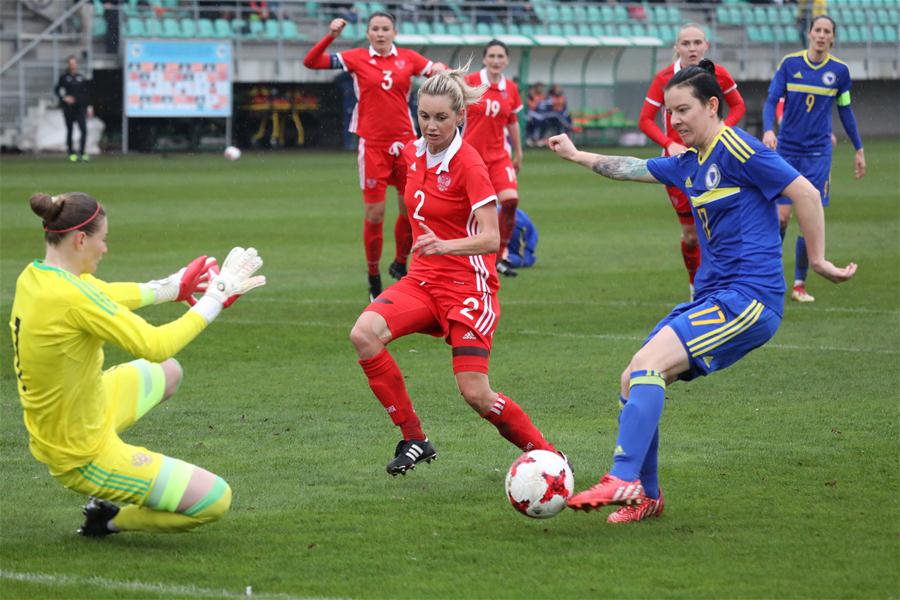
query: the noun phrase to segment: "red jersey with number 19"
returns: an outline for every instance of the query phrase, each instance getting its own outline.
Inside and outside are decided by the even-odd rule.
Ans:
[[[506,125],[517,124],[517,113],[522,110],[523,106],[516,84],[502,75],[499,83],[491,83],[488,78],[487,70],[483,69],[478,73],[473,73],[466,76],[467,83],[472,86],[489,85],[480,102],[467,106],[466,121],[463,133],[465,140],[477,150],[485,162],[490,162],[504,158],[509,158],[510,153],[506,143]]]
[[[474,210],[497,200],[484,162],[476,150],[457,133],[440,164],[427,169],[426,142],[421,138],[404,149],[408,167],[405,195],[405,203],[415,238],[425,232],[418,224],[424,222],[440,239],[456,239],[474,236],[480,231]],[[410,277],[421,281],[469,286],[480,292],[495,293],[499,287],[495,264],[495,253],[471,256],[435,255],[414,258],[409,271]]]
[[[390,143],[397,141],[405,142],[415,137],[415,127],[408,103],[412,77],[423,75],[431,69],[433,63],[415,51],[392,46],[390,54],[383,58],[372,48],[356,48],[336,54],[344,70],[352,74],[355,92],[358,102],[353,114],[349,130],[368,141]]]

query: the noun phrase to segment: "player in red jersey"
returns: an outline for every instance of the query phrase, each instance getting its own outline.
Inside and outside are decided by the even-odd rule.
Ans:
[[[465,81],[472,86],[485,85],[489,86],[479,102],[467,108],[463,138],[477,150],[486,164],[490,178],[501,204],[499,221],[500,233],[500,247],[498,252],[497,271],[505,276],[516,276],[516,272],[504,256],[511,237],[515,222],[515,213],[519,202],[516,175],[520,169],[522,161],[522,150],[518,114],[524,107],[516,84],[504,76],[503,72],[509,62],[507,46],[501,41],[494,39],[487,44],[483,53],[484,68],[478,73],[469,74]],[[514,153],[511,159],[507,133]]]
[[[313,69],[343,69],[352,75],[358,102],[348,129],[359,136],[358,157],[360,185],[365,205],[364,242],[368,272],[370,301],[381,293],[380,262],[382,250],[386,187],[391,184],[398,189],[399,213],[394,227],[396,255],[389,268],[390,275],[399,280],[405,273],[412,235],[402,199],[405,181],[405,164],[399,153],[404,145],[415,139],[415,130],[408,103],[412,77],[429,74],[444,67],[432,62],[415,51],[397,48],[393,42],[397,34],[394,17],[387,12],[375,12],[368,19],[367,38],[371,45],[367,48],[357,48],[326,55],[325,50],[341,33],[347,23],[342,19],[333,19],[329,32],[305,55],[304,66]]]
[[[655,122],[657,114],[664,102],[663,92],[666,85],[675,73],[689,66],[696,66],[704,57],[710,45],[701,26],[695,23],[687,23],[681,27],[675,45],[675,62],[657,73],[648,90],[639,120],[640,129],[664,150],[663,156],[678,155],[686,150],[682,140],[671,126],[669,115],[664,110],[665,134]],[[694,221],[688,198],[676,187],[666,186],[666,190],[682,226],[681,247],[682,255],[689,277],[692,299],[694,277],[700,263],[701,257]],[[728,126],[735,125],[744,115],[746,107],[733,79],[726,69],[716,63],[716,77],[728,105],[728,113],[723,122]]]
[[[386,290],[361,313],[349,335],[372,390],[403,435],[386,470],[392,475],[403,474],[420,462],[433,460],[437,453],[425,434],[408,395],[402,373],[385,346],[393,340],[412,333],[424,333],[443,338],[452,348],[452,365],[459,391],[472,408],[497,428],[502,436],[524,451],[535,449],[554,450],[522,409],[511,399],[492,390],[487,376],[493,336],[500,314],[495,256],[500,241],[495,192],[484,163],[476,150],[463,140],[457,128],[465,121],[466,106],[477,102],[485,89],[467,86],[462,70],[439,72],[423,84],[418,93],[418,118],[423,137],[406,147],[404,154],[408,168],[405,203],[416,237],[412,250],[415,256],[407,276]]]

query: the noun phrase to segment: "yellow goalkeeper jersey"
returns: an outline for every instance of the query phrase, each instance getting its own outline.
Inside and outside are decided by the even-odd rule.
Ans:
[[[113,430],[113,414],[103,389],[104,342],[112,342],[136,357],[160,362],[173,356],[207,326],[206,319],[192,310],[175,321],[158,327],[149,324],[131,311],[150,302],[137,283],[106,283],[90,275],[78,276],[36,260],[25,268],[17,280],[10,323],[14,347],[14,367],[32,454],[57,474],[91,462]]]

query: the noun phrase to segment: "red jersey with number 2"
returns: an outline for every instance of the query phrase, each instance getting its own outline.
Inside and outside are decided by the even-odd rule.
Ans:
[[[371,48],[357,48],[338,53],[338,57],[344,69],[352,75],[355,93],[358,101],[348,130],[369,141],[389,143],[397,141],[405,142],[415,137],[415,127],[408,103],[412,77],[426,74],[431,68],[432,62],[413,50],[393,47],[388,57],[382,57]]]
[[[483,84],[490,85],[478,103],[467,106],[465,127],[463,133],[465,141],[472,145],[479,153],[486,163],[509,157],[510,153],[506,141],[506,125],[517,124],[517,114],[523,106],[516,84],[502,75],[499,83],[490,83],[486,68],[479,72],[467,75],[466,80],[469,85],[477,87]]]
[[[480,231],[475,215],[475,210],[489,203],[495,203],[497,199],[484,162],[476,150],[457,135],[447,150],[442,162],[429,169],[427,165],[425,139],[421,138],[404,149],[408,167],[404,202],[416,240],[425,231],[419,224],[424,223],[440,238],[445,240],[472,237]],[[410,277],[424,282],[454,285],[484,293],[495,294],[499,287],[495,264],[495,253],[471,256],[435,255],[414,257],[409,272]]]

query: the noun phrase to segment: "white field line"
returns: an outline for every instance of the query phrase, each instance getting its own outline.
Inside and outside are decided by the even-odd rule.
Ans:
[[[254,598],[280,600],[298,600],[302,597],[279,593],[274,594],[260,593],[253,591],[248,595],[246,590],[239,591],[219,590],[199,587],[191,585],[173,585],[161,583],[150,583],[137,581],[108,579],[101,577],[84,577],[42,573],[14,572],[0,569],[0,579],[53,586],[68,587],[77,586],[83,588],[99,588],[117,591],[135,591],[155,593],[167,596],[174,596],[224,598]]]

